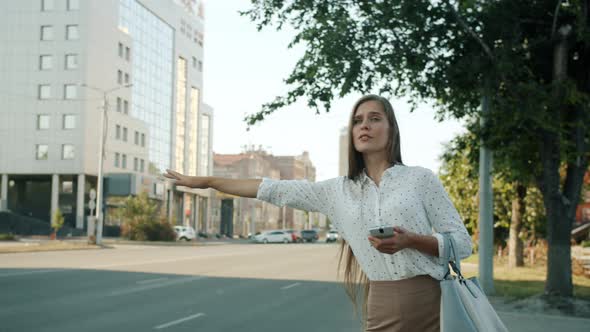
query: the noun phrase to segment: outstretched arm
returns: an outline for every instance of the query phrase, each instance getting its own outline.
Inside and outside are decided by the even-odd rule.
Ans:
[[[176,185],[203,189],[212,188],[225,193],[238,196],[250,198],[256,198],[257,196],[258,188],[262,180],[260,179],[232,179],[216,177],[209,177],[187,176],[171,170],[167,170],[167,173],[163,174],[166,178],[174,180]]]

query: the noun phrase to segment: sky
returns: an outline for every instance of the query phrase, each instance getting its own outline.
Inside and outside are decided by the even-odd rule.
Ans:
[[[277,111],[247,131],[244,117],[260,110],[262,105],[273,100],[275,96],[283,95],[289,88],[284,82],[305,50],[302,45],[292,49],[286,47],[295,34],[291,28],[278,31],[272,26],[257,32],[255,23],[239,15],[238,11],[249,9],[249,0],[209,0],[204,2],[205,12],[204,71],[203,94],[204,102],[214,108],[213,151],[219,154],[239,154],[245,145],[259,146],[275,155],[298,155],[307,150],[316,169],[316,180],[320,181],[338,176],[338,146],[340,129],[347,125],[352,105],[362,94],[352,94],[333,102],[331,112],[318,114],[307,107],[305,98],[295,104]],[[391,100],[400,130],[402,159],[405,165],[426,167],[437,173],[440,166],[439,156],[443,153],[443,144],[465,131],[461,122],[454,120],[446,120],[440,123],[434,119],[435,110],[426,104],[421,105],[415,112],[409,113],[410,105],[402,99]]]

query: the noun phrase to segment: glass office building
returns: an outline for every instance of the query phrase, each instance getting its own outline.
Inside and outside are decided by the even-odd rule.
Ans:
[[[131,115],[146,122],[149,130],[148,141],[150,164],[148,168],[151,173],[160,172],[170,167],[173,99],[173,93],[174,29],[135,0],[120,0],[119,11],[119,28],[130,35],[133,41],[132,64],[132,106],[130,111]]]

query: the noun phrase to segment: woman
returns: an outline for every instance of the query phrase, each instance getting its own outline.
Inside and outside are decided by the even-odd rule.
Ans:
[[[213,188],[226,193],[263,200],[279,206],[285,205],[302,210],[321,212],[329,218],[344,240],[339,263],[345,262],[344,279],[347,292],[356,306],[359,285],[364,285],[363,315],[366,331],[439,331],[440,295],[439,281],[443,278],[445,262],[440,259],[446,250],[441,233],[450,233],[458,247],[456,251],[460,258],[467,258],[472,252],[471,240],[457,212],[436,175],[426,168],[404,166],[401,159],[399,129],[391,104],[383,97],[368,94],[356,102],[351,113],[349,129],[349,175],[315,183],[299,180],[282,180],[262,179],[238,180],[209,177],[188,177],[169,170],[165,176],[175,180],[177,184],[197,188]],[[394,226],[394,237],[382,239],[369,236],[369,229],[377,226]]]

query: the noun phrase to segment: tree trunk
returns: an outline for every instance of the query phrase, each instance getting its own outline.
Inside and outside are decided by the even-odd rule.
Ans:
[[[523,249],[523,242],[519,236],[522,228],[525,209],[525,204],[524,200],[526,196],[527,187],[518,182],[515,184],[517,193],[512,202],[512,214],[509,235],[509,239],[508,246],[509,250],[508,259],[508,267],[512,268],[515,267],[520,267],[524,266]]]
[[[545,129],[542,135],[540,154],[543,166],[542,176],[540,187],[542,193],[548,221],[547,230],[548,249],[547,266],[547,278],[545,286],[545,294],[571,297],[573,292],[570,235],[571,223],[566,214],[565,198],[560,191],[560,181],[559,168],[561,160],[561,153],[560,136],[558,130]],[[571,26],[566,25],[561,27],[558,31],[554,49],[554,55],[553,82],[556,88],[554,96],[555,117],[554,128],[562,129],[562,121],[561,117],[563,94],[561,83],[565,81],[567,74],[567,63],[568,43],[567,38],[571,32]]]
[[[543,164],[543,173],[540,188],[542,192],[547,216],[547,236],[548,246],[547,269],[547,277],[545,287],[545,293],[550,295],[573,296],[570,236],[571,223],[566,217],[565,208],[559,186],[560,181],[559,172],[559,138],[556,134],[545,133],[543,139],[544,146],[541,151],[541,156]]]

